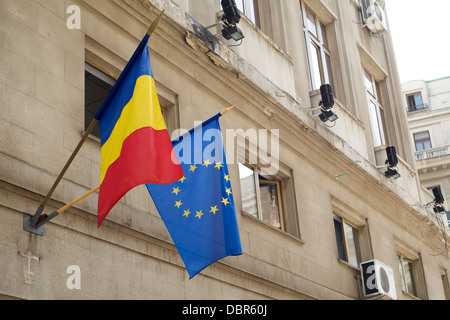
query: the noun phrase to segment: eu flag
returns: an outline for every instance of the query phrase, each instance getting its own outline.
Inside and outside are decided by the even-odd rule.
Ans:
[[[218,114],[173,142],[174,150],[185,174],[183,178],[177,182],[169,185],[148,184],[147,187],[188,271],[191,279],[208,266],[226,257],[231,256],[242,255],[242,250],[230,178],[225,156],[221,131],[219,121],[221,114]]]

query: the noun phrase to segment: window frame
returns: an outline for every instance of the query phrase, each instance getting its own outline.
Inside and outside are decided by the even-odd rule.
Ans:
[[[425,151],[433,149],[433,145],[431,139],[431,135],[429,130],[425,131],[416,133],[413,133],[413,138],[416,151],[419,152]],[[416,136],[421,135],[423,134],[428,134],[428,138],[426,139],[416,139]],[[430,148],[425,148],[425,146],[424,142],[425,142],[429,140]],[[423,148],[422,150],[418,150],[418,143],[421,143]]]
[[[164,87],[158,86],[157,95],[163,117],[169,132],[169,133],[174,131],[179,128],[177,110],[172,110],[176,105],[159,93],[160,91],[164,91]],[[102,70],[96,66],[86,61],[85,64],[85,73],[87,72],[91,75],[104,82],[112,88],[115,84],[117,80],[110,76]],[[101,143],[100,130],[98,124],[91,133],[89,137]],[[84,109],[85,115],[84,121],[85,125],[85,132],[89,126],[91,122],[89,119],[93,119],[95,117],[96,111],[88,120],[87,115],[86,100],[85,101]],[[86,82],[85,80],[85,89],[84,94],[86,99]],[[107,96],[106,94],[105,100]]]
[[[353,224],[348,221],[337,214],[333,213],[333,223],[336,232],[336,220],[340,225],[340,231],[343,237],[342,240],[342,244],[343,248],[340,247],[340,243],[338,241],[338,236],[339,235],[335,234],[339,260],[343,261],[348,264],[358,269],[360,268],[360,264],[364,261],[364,255],[362,241],[362,233],[360,229]],[[348,239],[347,235],[346,226],[351,227],[353,234],[355,229],[358,235],[358,239],[354,239],[355,252],[356,262],[357,266],[352,262],[349,256],[349,250]],[[343,251],[345,255],[345,259],[342,259],[341,255],[340,255],[339,251]],[[358,246],[359,248],[359,257],[358,254]]]
[[[260,28],[261,27],[261,23],[259,9],[259,4],[258,0],[236,0],[236,4],[238,9],[256,26]]]
[[[305,37],[310,83],[310,87],[311,91],[319,89],[322,84],[331,84],[334,93],[335,89],[331,59],[332,56],[329,44],[329,36],[327,28],[327,24],[322,21],[315,12],[302,2],[301,5],[303,24],[303,29]],[[315,32],[309,29],[308,25],[311,21],[308,17],[308,11],[314,18],[314,23]],[[319,75],[313,67],[315,64],[319,64]],[[315,54],[314,48],[317,49],[317,53]]]
[[[85,102],[84,108],[85,116],[84,120],[85,124],[85,129],[86,131],[91,122],[94,118],[96,113],[93,113],[92,116],[88,116],[88,113],[92,113],[87,109],[86,100],[86,92],[87,94],[86,85],[86,73],[88,73],[112,88],[115,84],[117,80],[108,75],[104,72],[98,68],[91,64],[85,61],[85,92],[84,90]],[[96,138],[101,139],[100,135],[99,126],[95,126],[97,127],[92,131],[91,136]],[[105,98],[105,100],[109,92],[109,90]],[[104,99],[103,101],[100,103],[103,103]]]
[[[369,114],[369,118],[373,141],[375,147],[382,146],[387,144],[387,140],[386,135],[387,130],[385,116],[385,109],[382,103],[381,86],[380,84],[370,72],[363,68],[364,84],[367,102]],[[375,108],[375,115],[371,110],[372,104]],[[371,88],[367,88],[369,83],[370,83]]]
[[[423,99],[422,92],[420,91],[412,93],[406,95],[407,104],[409,112],[411,112],[423,110],[425,109],[425,105]],[[418,106],[416,102],[417,102],[415,97],[417,96],[420,95],[421,103],[420,107]],[[410,98],[413,97],[414,99],[414,106],[411,106],[410,103]]]
[[[419,298],[419,288],[418,281],[417,277],[416,264],[419,260],[413,260],[406,257],[399,253],[397,253],[398,263],[399,270],[401,279],[402,289],[403,292],[412,296],[416,298]],[[404,266],[405,262],[409,264],[410,265],[412,270],[409,271],[413,273],[409,275],[411,279],[415,290],[415,292],[409,292],[408,285],[406,281],[406,275]]]
[[[283,200],[282,185],[283,181],[275,177],[271,177],[271,180],[266,179],[262,180],[261,170],[256,166],[251,165],[238,161],[239,169],[239,173],[241,173],[241,165],[253,171],[254,195],[256,202],[256,215],[246,211],[242,205],[242,212],[263,222],[278,230],[285,232],[287,232],[286,228],[285,219],[284,215],[285,215],[283,204]],[[280,226],[275,225],[269,221],[265,220],[263,216],[263,212],[261,196],[261,184],[276,185],[277,193],[278,197],[277,199],[279,212],[278,214],[278,218]],[[242,188],[242,183],[241,186],[241,199],[243,199]]]

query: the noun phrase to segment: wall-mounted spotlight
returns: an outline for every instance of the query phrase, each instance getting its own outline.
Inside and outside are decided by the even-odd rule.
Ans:
[[[221,19],[224,25],[224,29],[222,30],[222,34],[224,38],[228,40],[233,39],[236,41],[243,40],[244,36],[242,32],[236,25],[240,22],[241,16],[239,10],[236,5],[235,0],[222,0],[221,3],[224,13]]]
[[[444,204],[445,200],[442,194],[441,189],[439,186],[432,189],[432,192],[435,198],[434,201],[437,204]]]
[[[385,173],[386,178],[399,179],[401,176],[397,169],[396,168],[398,164],[398,158],[396,150],[397,149],[393,146],[388,146],[386,149],[387,156],[386,165],[388,169]]]
[[[318,116],[322,122],[328,122],[326,121],[334,122],[338,120],[339,118],[331,109],[333,108],[335,101],[334,103],[334,98],[331,85],[329,84],[323,84],[320,89],[322,98],[321,102],[319,104],[322,109],[322,113]]]
[[[334,101],[334,97],[331,85],[329,84],[323,84],[320,89],[322,98],[322,101],[320,102],[320,106],[327,110],[332,109],[335,103]]]
[[[434,203],[434,212],[436,213],[440,213],[442,214],[447,212],[443,206],[443,205],[445,201],[441,191],[441,189],[439,186],[432,189],[432,192],[434,196],[435,197],[433,201]]]
[[[323,110],[319,117],[322,122],[326,122],[328,121],[333,122],[337,121],[339,117],[332,111],[330,110]]]
[[[441,205],[435,205],[433,209],[435,213],[439,214],[443,214],[447,213],[446,209]]]

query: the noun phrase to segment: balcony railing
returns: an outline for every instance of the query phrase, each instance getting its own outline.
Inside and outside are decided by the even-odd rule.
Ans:
[[[416,152],[415,155],[417,161],[430,159],[448,155],[450,155],[450,146],[446,146],[448,147],[430,149],[424,151]]]
[[[407,113],[409,113],[421,111],[428,110],[429,108],[429,104],[425,103],[426,104],[422,104],[413,106],[408,106],[407,111]]]

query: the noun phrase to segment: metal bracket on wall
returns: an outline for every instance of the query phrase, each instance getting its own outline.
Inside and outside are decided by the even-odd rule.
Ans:
[[[194,31],[193,35],[203,43],[206,47],[217,55],[220,56],[221,54],[219,41],[217,37],[209,31],[208,31],[206,27],[202,25],[191,16],[190,15],[186,13],[186,17],[192,21],[192,23]]]
[[[26,213],[24,213],[23,224],[23,230],[40,236],[44,236],[45,233],[44,226],[33,227],[32,224],[33,216]]]

